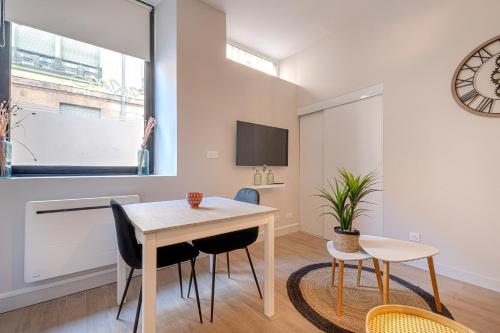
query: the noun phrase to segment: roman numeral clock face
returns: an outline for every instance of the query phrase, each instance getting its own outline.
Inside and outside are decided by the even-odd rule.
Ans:
[[[500,35],[484,43],[470,53],[460,64],[455,72],[452,82],[452,90],[453,96],[459,105],[466,110],[480,115],[500,117]]]

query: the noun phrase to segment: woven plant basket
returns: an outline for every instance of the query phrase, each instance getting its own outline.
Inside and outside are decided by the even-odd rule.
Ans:
[[[360,234],[358,230],[348,231],[344,231],[339,227],[335,227],[334,230],[333,242],[335,249],[340,251],[349,253],[356,252],[360,250],[359,241]]]

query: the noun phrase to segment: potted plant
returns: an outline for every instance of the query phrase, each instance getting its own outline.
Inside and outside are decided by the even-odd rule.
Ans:
[[[360,234],[358,230],[352,228],[353,221],[370,210],[359,206],[360,203],[370,203],[363,199],[369,194],[380,190],[375,187],[379,181],[374,171],[363,176],[359,175],[355,176],[349,171],[343,168],[339,170],[340,180],[335,178],[333,184],[329,181],[329,188],[320,187],[318,196],[329,202],[321,207],[328,207],[328,210],[320,215],[331,215],[338,221],[339,225],[334,228],[334,235],[333,240],[334,246],[337,250],[345,252],[355,252],[359,250],[359,238]]]

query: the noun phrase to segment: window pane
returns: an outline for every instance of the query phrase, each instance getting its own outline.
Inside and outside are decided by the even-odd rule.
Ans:
[[[22,109],[13,120],[13,123],[24,118],[21,126],[12,129],[13,161],[15,165],[117,166],[136,166],[136,154],[142,140],[144,121],[144,61],[112,51],[20,25],[12,24],[12,48],[11,93],[12,103],[19,105]],[[37,157],[36,162],[31,154],[30,150]]]
[[[276,76],[278,75],[278,65],[273,62],[258,56],[242,49],[230,44],[226,44],[226,57],[231,60],[271,75]]]

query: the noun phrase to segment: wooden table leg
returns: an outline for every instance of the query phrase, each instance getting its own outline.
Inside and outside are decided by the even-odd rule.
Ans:
[[[432,256],[427,258],[427,259],[433,290],[435,302],[436,310],[441,313],[442,311],[439,293],[437,282],[434,265]]]
[[[268,222],[268,223],[264,225],[264,248],[265,246],[264,253],[265,260],[264,271],[264,314],[268,317],[272,317],[275,313],[275,293],[274,258],[275,260],[274,251],[274,215],[270,216]]]
[[[378,286],[381,298],[381,302],[383,302],[384,297],[383,286],[380,268],[378,259],[374,258],[373,259],[373,263],[376,275],[377,281]]]
[[[389,304],[389,290],[390,272],[390,263],[386,261],[384,261],[384,287],[383,304]]]
[[[362,260],[358,260],[357,275],[357,281],[356,286],[359,287],[360,285],[361,276],[362,270],[362,265],[363,261]]]
[[[155,232],[151,234],[145,234],[143,239],[142,284],[142,333],[152,333],[156,332],[156,285],[157,263],[157,236]]]
[[[344,261],[340,260],[339,263],[338,283],[338,293],[337,316],[341,316],[342,314],[342,305],[343,291],[343,287],[344,267]]]
[[[335,276],[336,264],[336,260],[337,259],[333,258],[332,265],[332,275],[331,286],[334,287]]]

